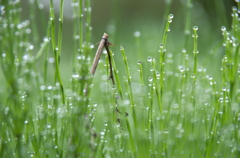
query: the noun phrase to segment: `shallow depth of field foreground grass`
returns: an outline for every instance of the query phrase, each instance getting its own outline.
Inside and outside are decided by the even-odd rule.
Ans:
[[[240,27],[237,6],[233,6],[231,24],[217,28],[213,32],[207,21],[203,26],[199,20],[197,25],[193,17],[198,9],[191,0],[181,2],[184,12],[176,16],[170,13],[170,8],[174,5],[175,1],[166,1],[165,12],[157,33],[145,21],[135,25],[135,31],[127,34],[124,29],[117,27],[122,24],[117,18],[115,22],[110,22],[106,30],[101,30],[101,35],[97,38],[93,33],[91,24],[94,20],[91,14],[91,5],[90,0],[72,0],[72,6],[73,14],[71,30],[66,38],[63,33],[63,29],[67,24],[64,17],[63,0],[59,0],[60,6],[58,15],[55,11],[56,7],[51,0],[49,12],[45,12],[41,3],[36,0],[25,1],[29,14],[27,20],[23,15],[22,1],[13,0],[5,1],[0,0],[0,60],[1,64],[0,77],[0,158],[16,157],[20,158],[33,157],[62,157],[66,158],[85,157],[124,157],[145,158],[152,157],[185,158],[190,157],[195,158],[202,157],[211,158],[215,157],[234,158],[240,157],[240,59],[239,51]],[[115,84],[108,78],[110,74],[108,56],[104,50],[94,76],[89,73],[97,47],[96,43],[100,41],[102,35],[107,29],[109,33],[109,41],[113,40],[114,46],[110,46]],[[218,0],[218,5],[214,6],[217,11],[227,17],[222,9],[223,3]],[[175,18],[180,28],[173,27]],[[221,36],[215,38],[216,31]],[[160,32],[160,36],[153,36]]]

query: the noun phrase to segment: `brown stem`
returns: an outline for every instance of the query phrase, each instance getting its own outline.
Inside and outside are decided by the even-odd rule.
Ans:
[[[106,42],[108,38],[108,35],[105,33],[104,33],[100,42],[99,41],[99,46],[96,53],[92,66],[90,72],[93,76],[94,75],[99,61],[101,55]]]

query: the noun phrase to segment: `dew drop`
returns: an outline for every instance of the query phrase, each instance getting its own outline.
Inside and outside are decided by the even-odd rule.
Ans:
[[[221,31],[226,31],[226,27],[224,26],[222,26],[221,29]]]
[[[75,35],[75,39],[77,40],[81,37],[79,35]]]
[[[197,31],[198,30],[198,26],[194,26],[193,29],[193,30]]]
[[[48,37],[44,37],[43,41],[45,42],[49,42],[49,38]]]
[[[78,7],[79,5],[79,3],[75,2],[77,3],[72,2],[71,5],[73,7]]]
[[[141,35],[142,34],[138,31],[135,31],[134,34],[135,37],[140,37]]]
[[[164,48],[163,44],[161,43],[160,42],[159,48],[162,49]]]
[[[44,5],[43,4],[39,4],[39,9],[43,9],[44,7]]]
[[[124,50],[124,48],[121,44],[120,49],[120,50]]]
[[[150,56],[148,56],[147,60],[148,62],[152,62],[153,58]]]
[[[31,32],[31,29],[26,29],[25,33],[26,32],[28,34],[32,33]]]
[[[5,13],[5,9],[4,11],[5,7],[2,5],[0,5],[0,15],[3,15]]]
[[[151,77],[149,77],[148,81],[151,82],[153,81],[153,78]]]
[[[53,57],[49,57],[51,58],[48,58],[48,62],[50,63],[54,63],[55,59]]]
[[[169,14],[169,18],[172,19],[174,18],[174,15],[173,14]]]
[[[195,74],[191,74],[191,78],[195,79],[194,78],[196,77]]]
[[[29,45],[29,50],[33,50],[34,48],[34,46],[33,45]]]
[[[47,86],[44,85],[40,86],[40,90],[44,91],[45,89],[46,91],[46,87]]]
[[[193,54],[198,54],[199,53],[198,49],[197,51],[193,51]]]

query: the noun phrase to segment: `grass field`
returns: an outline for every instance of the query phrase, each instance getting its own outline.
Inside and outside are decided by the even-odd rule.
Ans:
[[[6,1],[0,0],[0,60],[1,64],[0,75],[0,158],[53,157],[65,157],[69,158],[82,157],[114,157],[118,158],[125,157],[145,158],[152,157],[184,158],[188,157],[195,158],[220,158],[240,158],[240,64],[239,45],[240,35],[239,12],[240,2],[230,3],[215,0],[211,1],[169,1],[152,2],[140,1],[136,5],[129,1],[114,1],[110,4],[86,0],[71,0],[72,18],[65,18],[64,6],[67,1],[59,0],[59,6],[52,0],[44,8],[43,1],[34,0],[24,1],[12,0]],[[90,70],[99,42],[104,32],[109,35],[108,40],[115,45],[110,47],[111,62],[107,53],[103,50],[95,75],[90,74]],[[115,83],[108,79],[110,74],[110,62],[112,63],[113,76]],[[159,17],[149,11],[159,11]],[[135,8],[146,8],[146,12]]]

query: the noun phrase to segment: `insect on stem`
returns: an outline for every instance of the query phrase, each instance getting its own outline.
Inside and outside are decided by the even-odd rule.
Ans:
[[[109,45],[113,45],[109,42],[107,40],[105,43],[105,48],[108,54],[108,58],[110,67],[110,74],[109,79],[113,80],[112,81],[112,84],[115,85],[115,82],[114,81],[112,67],[111,56],[109,48]]]
[[[110,68],[110,74],[109,79],[113,80],[112,81],[112,84],[115,85],[114,78],[113,79],[112,65],[111,56],[109,48],[109,45],[114,45],[112,44],[108,41],[108,35],[105,33],[104,33],[100,42],[99,41],[99,46],[96,53],[92,66],[90,72],[93,76],[94,75],[97,68],[98,63],[104,47],[105,47],[106,51],[107,51],[108,57]]]

